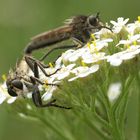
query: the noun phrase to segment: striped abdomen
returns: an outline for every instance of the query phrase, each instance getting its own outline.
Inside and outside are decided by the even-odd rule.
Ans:
[[[34,37],[33,37],[31,41],[27,46],[25,50],[26,55],[27,54],[32,53],[32,51],[43,48],[48,47],[49,47],[49,46],[62,41],[70,38],[71,37],[72,27],[73,26],[62,26],[64,27],[57,28],[57,29],[46,32],[45,32]]]

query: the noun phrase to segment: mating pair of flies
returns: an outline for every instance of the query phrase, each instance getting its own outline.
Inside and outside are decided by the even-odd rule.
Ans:
[[[38,84],[45,84],[39,80],[39,69],[38,71],[39,67],[46,77],[53,75],[54,73],[48,75],[45,70],[48,66],[47,66],[43,63],[42,62],[49,54],[55,50],[60,49],[76,48],[79,44],[80,42],[81,46],[82,46],[88,42],[90,38],[91,33],[93,33],[103,28],[105,28],[109,29],[109,28],[103,25],[99,18],[99,13],[95,14],[97,15],[93,15],[87,16],[83,15],[75,16],[68,20],[68,21],[65,25],[50,31],[46,32],[45,32],[34,37],[25,49],[25,54],[23,58],[17,66],[14,72],[10,72],[9,74],[6,82],[9,95],[14,96],[18,96],[22,94],[25,87],[30,91],[32,91],[32,97],[34,104],[38,107],[57,107],[66,109],[70,109],[67,107],[62,106],[55,104],[56,99],[51,101],[46,104],[43,103],[41,97],[40,92],[38,88]],[[33,51],[44,48],[49,47],[50,47],[55,44],[68,39],[71,39],[77,42],[77,44],[68,45],[62,46],[60,46],[53,48],[48,52],[39,60],[34,59],[31,55]],[[27,78],[27,74],[31,69],[34,74],[34,76],[29,76],[31,77]],[[53,84],[47,84],[49,85],[56,86]]]

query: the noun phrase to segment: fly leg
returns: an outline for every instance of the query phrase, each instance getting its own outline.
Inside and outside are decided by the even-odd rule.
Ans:
[[[55,99],[51,101],[46,104],[43,104],[41,97],[40,92],[38,88],[38,85],[36,84],[35,83],[33,91],[32,96],[33,101],[37,108],[38,107],[42,108],[45,107],[56,107],[64,109],[70,109],[70,107],[66,107],[55,104],[56,100],[57,99]]]
[[[42,57],[40,58],[40,62],[41,61],[45,60],[47,56],[51,53],[56,50],[66,49],[75,48],[78,46],[76,45],[70,45],[68,46],[62,46],[54,48],[53,48],[49,51]]]
[[[39,75],[38,68],[40,68],[42,72],[43,72],[46,77],[48,77],[54,74],[61,69],[54,70],[56,71],[50,74],[47,74],[44,68],[46,68],[50,67],[43,64],[39,61],[29,56],[25,56],[25,60],[28,65],[33,72],[36,78],[39,78]]]
[[[36,61],[35,61],[31,58],[26,56],[25,59],[27,63],[32,70],[34,74],[34,77],[31,76],[31,78],[30,76],[31,82],[33,85],[32,99],[36,107],[41,107],[39,108],[46,107],[56,107],[64,109],[70,109],[70,107],[66,107],[55,104],[56,100],[57,99],[55,99],[51,101],[46,104],[43,104],[41,97],[41,95],[38,87],[38,83],[42,85],[44,84],[43,82],[39,80],[39,74],[38,67],[41,69],[45,76],[51,76],[47,74],[46,73],[43,67]],[[57,86],[59,85],[53,84],[46,83],[48,84],[46,85]]]
[[[41,97],[41,96],[38,86],[37,82],[40,82],[34,77],[30,77],[31,79],[32,84],[33,82],[33,86],[32,99],[36,107],[42,108],[45,107],[55,107],[65,109],[72,109],[69,107],[67,107],[55,104],[56,100],[57,99],[55,99],[51,101],[46,104],[43,104]],[[42,84],[44,83],[39,83]]]

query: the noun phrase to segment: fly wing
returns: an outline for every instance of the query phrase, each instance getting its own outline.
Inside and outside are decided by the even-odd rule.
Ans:
[[[67,26],[68,25],[72,26],[73,24],[73,26],[85,23],[87,19],[87,16],[83,15],[76,15],[78,16],[74,16],[70,18],[65,20],[64,22]]]
[[[70,38],[73,27],[71,26],[65,25],[67,26],[63,26],[59,28],[57,28],[53,30],[46,32],[40,34],[32,38],[30,43],[28,45],[26,49],[25,48],[25,53],[30,53],[35,50],[42,48],[49,47],[49,46],[62,41]]]

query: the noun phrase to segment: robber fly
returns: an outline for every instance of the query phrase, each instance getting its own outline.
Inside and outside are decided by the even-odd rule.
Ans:
[[[75,16],[71,19],[67,20],[66,24],[63,26],[47,32],[45,32],[36,36],[32,38],[31,42],[29,43],[25,49],[25,54],[30,54],[34,51],[43,48],[48,47],[55,44],[68,39],[72,39],[75,41],[79,42],[84,45],[86,43],[89,41],[91,33],[93,33],[96,31],[100,30],[101,28],[105,28],[109,29],[109,28],[105,26],[104,27],[102,22],[100,22],[99,17],[99,13],[95,14],[97,15],[84,16],[86,15]],[[53,51],[58,49],[62,49],[73,48],[77,47],[77,45],[70,45],[66,46],[59,46],[55,48],[53,48],[46,54],[40,59],[41,61],[45,59],[49,53],[50,54]]]
[[[46,104],[43,103],[41,97],[40,92],[38,88],[39,83],[40,84],[42,85],[44,84],[43,82],[39,80],[39,72],[38,67],[42,71],[45,76],[50,76],[57,72],[57,70],[53,73],[48,75],[45,70],[48,66],[47,66],[43,64],[39,61],[30,56],[26,56],[26,54],[21,61],[17,64],[14,72],[12,71],[10,71],[8,76],[7,78],[6,85],[7,83],[7,88],[9,95],[14,96],[12,97],[20,96],[24,96],[24,94],[29,93],[31,90],[32,94],[32,98],[34,103],[37,107],[57,107],[65,109],[71,109],[68,107],[66,107],[55,104],[56,99],[49,102]],[[57,86],[59,85],[53,84],[46,84],[49,85],[53,86]],[[33,74],[31,75],[30,73],[32,72]]]

